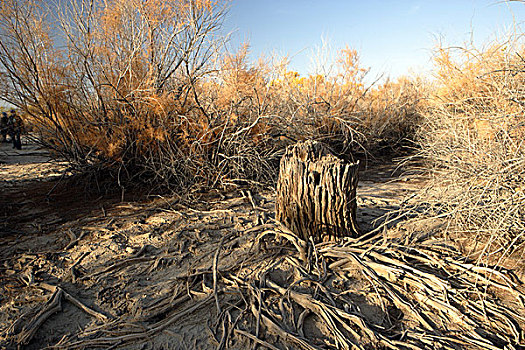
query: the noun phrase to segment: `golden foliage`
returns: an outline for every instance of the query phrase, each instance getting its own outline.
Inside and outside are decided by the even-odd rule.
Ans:
[[[525,123],[524,96],[523,88],[525,81],[524,66],[525,48],[518,38],[511,37],[503,42],[495,42],[481,50],[474,47],[466,47],[457,49],[441,48],[436,49],[436,86],[427,106],[424,123],[419,133],[420,154],[426,162],[429,172],[436,176],[423,193],[422,201],[434,205],[440,218],[445,218],[448,236],[462,243],[465,252],[486,263],[493,263],[495,258],[504,259],[515,254],[523,254],[523,234],[525,227],[525,214],[522,209],[525,198],[520,189],[525,178],[525,147],[523,140]]]
[[[31,0],[3,2],[0,26],[5,44],[0,50],[4,65],[12,68],[12,79],[19,82],[6,91],[7,97],[23,108],[35,120],[46,144],[80,168],[99,166],[126,171],[132,179],[137,177],[167,184],[176,179],[184,186],[196,182],[214,184],[227,178],[248,177],[267,180],[273,178],[280,151],[291,142],[308,138],[323,139],[340,151],[372,151],[378,146],[397,145],[413,130],[422,91],[421,84],[407,80],[374,87],[366,84],[367,68],[362,68],[357,51],[347,47],[340,51],[333,75],[302,75],[289,69],[285,61],[273,65],[270,59],[251,62],[249,44],[243,44],[237,52],[214,55],[218,46],[213,39],[224,12],[222,2],[206,0],[117,0],[95,1],[93,9],[84,2],[70,2],[61,11],[47,11]],[[59,32],[68,40],[64,49],[56,50],[51,32]],[[48,17],[53,12],[58,13],[57,21]],[[30,50],[23,50],[27,42],[31,42]],[[23,3],[23,11],[16,6]]]

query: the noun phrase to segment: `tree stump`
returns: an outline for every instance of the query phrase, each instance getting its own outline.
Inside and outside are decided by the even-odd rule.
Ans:
[[[287,148],[285,153],[280,162],[280,170],[277,185],[276,212],[276,219],[303,239],[308,241],[310,236],[317,242],[337,237],[355,237],[359,235],[356,219],[356,190],[358,182],[358,171],[359,163],[348,163],[336,157],[321,143],[314,141],[306,141]]]

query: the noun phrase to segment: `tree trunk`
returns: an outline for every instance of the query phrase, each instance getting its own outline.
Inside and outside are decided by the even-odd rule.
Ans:
[[[316,242],[337,237],[357,237],[359,232],[356,220],[356,191],[358,180],[358,172],[359,162],[351,164],[343,161],[335,156],[321,143],[314,141],[307,141],[288,147],[280,162],[280,171],[277,186],[276,211],[276,219],[300,237],[308,241],[310,236]]]

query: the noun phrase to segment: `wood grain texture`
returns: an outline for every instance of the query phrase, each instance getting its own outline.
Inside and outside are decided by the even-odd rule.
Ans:
[[[358,171],[359,163],[348,163],[334,156],[322,143],[314,141],[306,141],[289,147],[280,162],[280,171],[277,186],[276,209],[276,219],[302,238],[308,241],[310,236],[317,242],[337,237],[355,237],[359,235],[359,230],[356,223],[356,191],[358,180]]]

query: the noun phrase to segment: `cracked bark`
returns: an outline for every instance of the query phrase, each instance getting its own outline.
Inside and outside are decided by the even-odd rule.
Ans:
[[[321,143],[314,141],[306,141],[295,145],[288,148],[280,163],[280,171],[277,186],[276,211],[276,219],[303,239],[308,241],[310,236],[317,242],[338,237],[355,237],[359,235],[359,231],[356,221],[356,191],[358,180],[358,171],[359,163],[348,163],[336,157]]]

